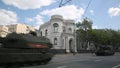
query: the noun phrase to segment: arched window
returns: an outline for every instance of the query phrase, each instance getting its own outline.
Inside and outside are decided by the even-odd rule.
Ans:
[[[47,36],[48,32],[47,28],[45,31],[45,36]]]
[[[58,32],[58,27],[60,26],[56,23],[53,24],[54,30],[54,32]]]
[[[57,38],[54,38],[54,45],[57,45]]]

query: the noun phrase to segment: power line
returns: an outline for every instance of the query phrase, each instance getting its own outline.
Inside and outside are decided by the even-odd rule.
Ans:
[[[84,17],[87,12],[88,8],[90,5],[92,1],[93,0],[90,0],[88,4],[82,17],[81,18],[81,19],[84,18]]]
[[[92,1],[93,0],[89,0],[87,7],[86,6],[85,11],[81,18],[82,20],[84,18],[90,5]],[[60,7],[61,7],[70,2],[71,1],[73,0],[68,0],[65,2],[62,1],[64,0],[61,0],[59,6]],[[80,0],[78,0],[78,1],[79,1]]]
[[[61,0],[60,5],[59,3],[59,7],[61,7],[63,0]]]
[[[60,5],[59,3],[59,7],[61,7],[70,2],[71,1],[73,0],[67,0],[67,1],[63,3],[63,0],[61,0]]]

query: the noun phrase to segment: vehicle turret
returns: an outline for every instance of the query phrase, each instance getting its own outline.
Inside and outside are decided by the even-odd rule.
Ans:
[[[45,37],[37,37],[37,34],[35,32],[31,32],[27,34],[18,34],[13,32],[13,33],[8,34],[7,36],[3,38],[1,36],[0,39],[0,47],[1,45],[0,50],[0,66],[5,66],[3,67],[7,68],[11,67],[12,68],[17,65],[18,66],[14,68],[19,68],[20,66],[18,65],[23,65],[27,64],[28,65],[41,63],[44,64],[42,63],[46,64],[51,60],[54,55],[55,54],[51,52],[52,45],[49,39]]]
[[[50,40],[44,37],[40,37],[34,36],[35,34],[34,35],[28,34],[24,34],[10,33],[12,34],[8,34],[5,38],[2,38],[2,42],[5,48],[51,48],[52,47],[52,43],[51,45]]]

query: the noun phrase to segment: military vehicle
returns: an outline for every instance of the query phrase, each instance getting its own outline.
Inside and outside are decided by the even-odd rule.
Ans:
[[[113,47],[110,45],[102,45],[98,46],[95,52],[96,55],[99,56],[103,56],[114,55],[115,51]]]
[[[54,55],[51,51],[50,53],[52,46],[52,45],[49,39],[44,37],[37,37],[35,33],[33,32],[32,32],[28,34],[21,34],[13,33],[9,34],[5,37],[4,38],[0,38],[0,45],[1,43],[0,52],[0,66],[4,68],[18,68],[23,65],[27,65],[40,64],[46,64],[51,60]]]

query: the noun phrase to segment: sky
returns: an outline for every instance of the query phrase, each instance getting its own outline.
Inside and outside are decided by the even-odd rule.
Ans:
[[[51,16],[54,15],[62,15],[64,19],[71,19],[75,20],[75,23],[77,23],[83,19],[87,17],[88,18],[93,22],[93,28],[99,29],[103,29],[107,28],[108,29],[112,29],[119,30],[120,28],[120,0],[72,0],[68,3],[59,8],[59,5],[61,0],[0,0],[0,25],[6,25],[20,23],[30,25],[37,29],[39,29],[40,25],[45,23],[45,22],[49,21]],[[63,0],[63,4],[66,1],[68,0]],[[88,5],[89,3],[89,7]]]

